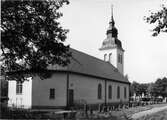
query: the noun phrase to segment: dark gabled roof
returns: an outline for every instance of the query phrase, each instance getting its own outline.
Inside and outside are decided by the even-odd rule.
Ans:
[[[98,77],[110,80],[118,81],[120,82],[129,83],[129,81],[119,72],[118,71],[113,65],[108,62],[106,62],[97,58],[84,53],[71,48],[70,50],[72,53],[71,63],[68,65],[67,69],[72,72],[79,73],[92,76]]]
[[[47,70],[39,71],[42,72],[52,71],[55,72],[67,72],[84,75],[90,76],[98,78],[100,78],[117,82],[125,83],[130,84],[130,83],[127,78],[124,77],[113,65],[108,62],[106,62],[95,57],[91,56],[87,54],[74,49],[70,48],[70,52],[72,53],[72,58],[71,56],[70,60],[71,58],[70,63],[68,66],[64,67],[62,67],[58,65],[52,65],[48,66]],[[36,72],[40,72],[38,71],[27,70],[23,71],[12,72],[9,74],[21,73]]]

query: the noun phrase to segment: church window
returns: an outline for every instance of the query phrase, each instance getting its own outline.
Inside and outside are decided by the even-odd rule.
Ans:
[[[127,96],[127,91],[125,86],[124,88],[124,97],[126,100]]]
[[[120,62],[122,65],[122,55],[120,55]]]
[[[118,63],[121,63],[121,65],[123,60],[121,59],[123,59],[121,54],[118,54]]]
[[[55,99],[55,89],[53,88],[50,89],[50,94],[49,98],[51,99]]]
[[[100,84],[98,84],[98,99],[102,99],[102,85]]]
[[[120,97],[120,88],[121,87],[117,86],[117,99],[121,98]]]
[[[118,63],[120,63],[120,54],[118,54]]]
[[[108,60],[107,59],[107,54],[104,54],[104,61]]]
[[[112,99],[112,87],[113,86],[109,85],[108,90],[108,98],[111,99]]]
[[[112,53],[110,53],[109,56],[109,62],[111,62],[111,57]]]
[[[22,94],[22,93],[23,87],[22,89],[23,86],[21,81],[17,81],[16,86],[16,94]]]

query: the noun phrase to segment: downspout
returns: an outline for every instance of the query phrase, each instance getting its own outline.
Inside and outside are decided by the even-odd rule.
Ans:
[[[130,101],[130,89],[131,83],[129,83],[129,93],[128,100],[128,104]]]
[[[106,107],[107,99],[107,81],[105,79],[105,105]]]
[[[67,80],[66,89],[67,87],[66,92],[66,109],[69,109],[69,72],[67,68]]]

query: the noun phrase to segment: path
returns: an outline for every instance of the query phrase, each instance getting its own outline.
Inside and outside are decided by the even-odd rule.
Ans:
[[[152,109],[140,112],[136,113],[131,116],[131,118],[135,119],[139,118],[143,116],[149,115],[157,112],[162,111],[166,109],[167,109],[167,105],[164,105],[166,106],[153,108]]]

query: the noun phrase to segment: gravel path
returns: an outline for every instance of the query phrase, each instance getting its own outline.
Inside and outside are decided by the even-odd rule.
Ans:
[[[157,112],[162,111],[166,109],[167,109],[167,103],[165,106],[161,107],[152,108],[152,109],[140,112],[136,113],[131,116],[131,118],[135,119],[139,118],[143,116],[149,115]]]

